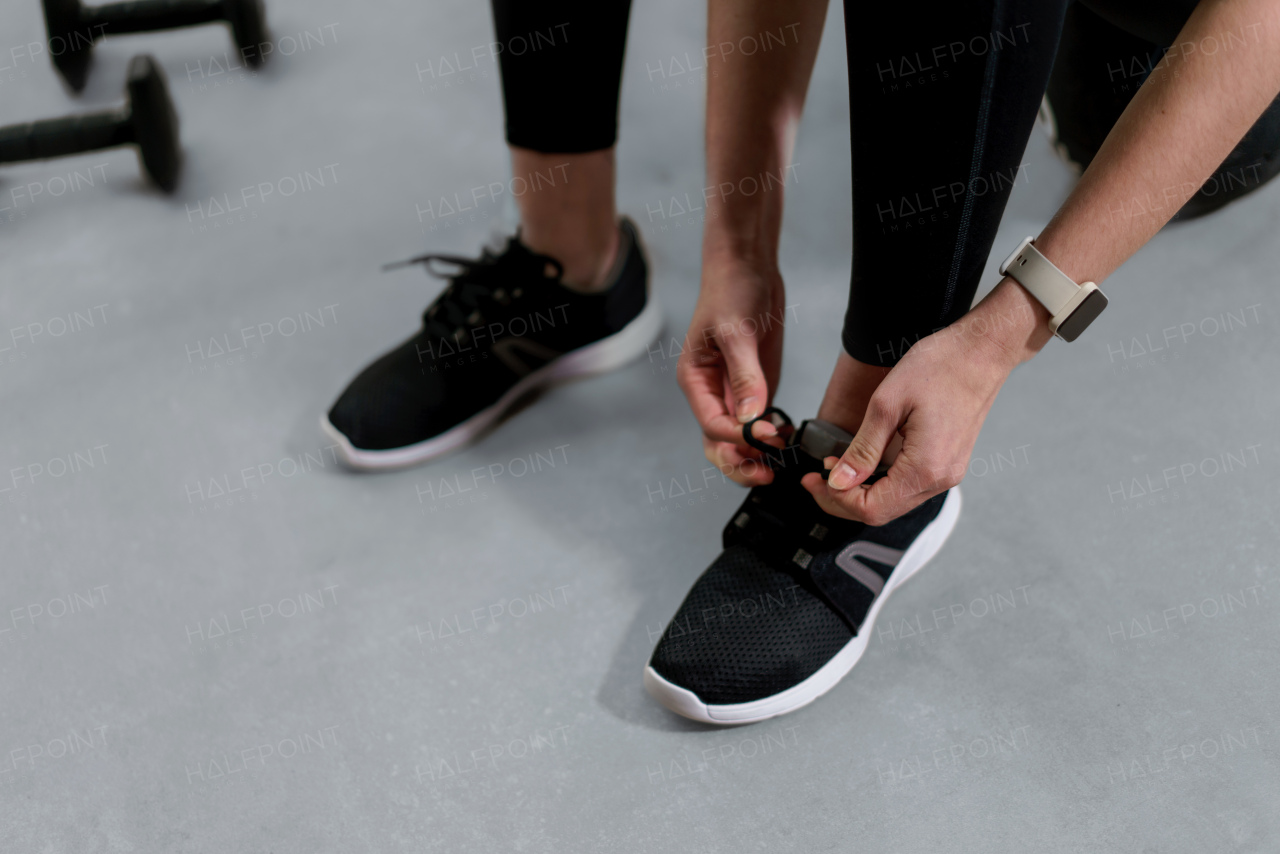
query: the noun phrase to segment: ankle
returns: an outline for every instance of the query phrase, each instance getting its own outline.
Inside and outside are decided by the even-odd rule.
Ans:
[[[856,435],[864,419],[869,402],[876,389],[891,369],[859,362],[842,351],[839,357],[816,417],[839,426],[851,434]],[[890,466],[902,447],[902,435],[895,435],[882,456],[881,462]]]
[[[521,240],[533,251],[555,258],[563,267],[562,281],[571,288],[584,291],[598,290],[604,286],[619,243],[614,189],[615,177],[614,152],[612,148],[582,153],[552,154],[511,146],[513,173],[519,175],[529,175],[529,189],[517,198],[522,225]]]
[[[816,417],[841,427],[851,433],[856,434],[863,420],[871,397],[890,369],[859,362],[842,351],[839,356]]]
[[[621,245],[619,230],[616,224],[602,233],[598,228],[592,230],[561,227],[564,223],[558,223],[555,229],[549,231],[536,228],[522,228],[521,240],[531,251],[554,258],[561,264],[563,270],[561,281],[568,288],[583,292],[592,292],[604,289],[607,285]]]

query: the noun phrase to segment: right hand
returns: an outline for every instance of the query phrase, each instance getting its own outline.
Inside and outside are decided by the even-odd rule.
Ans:
[[[786,305],[784,285],[779,273],[744,260],[704,260],[701,288],[677,370],[677,379],[701,428],[706,457],[731,479],[748,487],[772,481],[772,471],[760,461],[761,453],[743,442],[742,425],[758,416],[769,405],[780,375]],[[752,435],[771,444],[783,445],[773,426],[762,420],[754,426]]]

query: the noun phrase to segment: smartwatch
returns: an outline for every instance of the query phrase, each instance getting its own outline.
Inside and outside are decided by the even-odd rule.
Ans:
[[[1098,316],[1109,303],[1106,297],[1094,282],[1076,283],[1053,264],[1033,245],[1033,237],[1027,236],[1000,266],[999,272],[1016,280],[1051,313],[1049,328],[1057,337],[1069,342],[1074,341]]]

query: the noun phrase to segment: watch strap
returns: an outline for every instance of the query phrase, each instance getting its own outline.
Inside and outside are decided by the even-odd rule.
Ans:
[[[1107,299],[1094,282],[1076,283],[1052,263],[1034,246],[1032,237],[1026,237],[1000,267],[1000,273],[1014,278],[1050,312],[1049,330],[1067,342],[1075,340],[1108,305]]]
[[[1076,297],[1082,287],[1060,270],[1034,246],[1032,237],[1026,237],[1000,267],[1000,273],[1014,278],[1036,298],[1054,316],[1058,316]]]

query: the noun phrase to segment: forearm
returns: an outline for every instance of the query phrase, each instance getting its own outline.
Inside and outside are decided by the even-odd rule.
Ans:
[[[1270,0],[1206,0],[1197,7],[1175,43],[1132,100],[1066,202],[1035,241],[1038,248],[1073,280],[1101,282],[1147,242],[1206,181],[1280,91],[1280,6]],[[1001,344],[1016,363],[1030,358],[1052,337],[1047,330],[1048,313],[1017,285],[1007,278],[982,302],[982,312],[1008,317],[1016,313],[1023,319],[1020,325],[1005,324]],[[1228,48],[1224,34],[1235,36]]]
[[[775,266],[783,206],[783,188],[791,177],[791,153],[826,14],[827,0],[708,0],[708,51],[717,61],[708,63],[707,102],[707,213],[703,250],[706,261],[729,257]],[[748,55],[739,47],[760,46]]]

